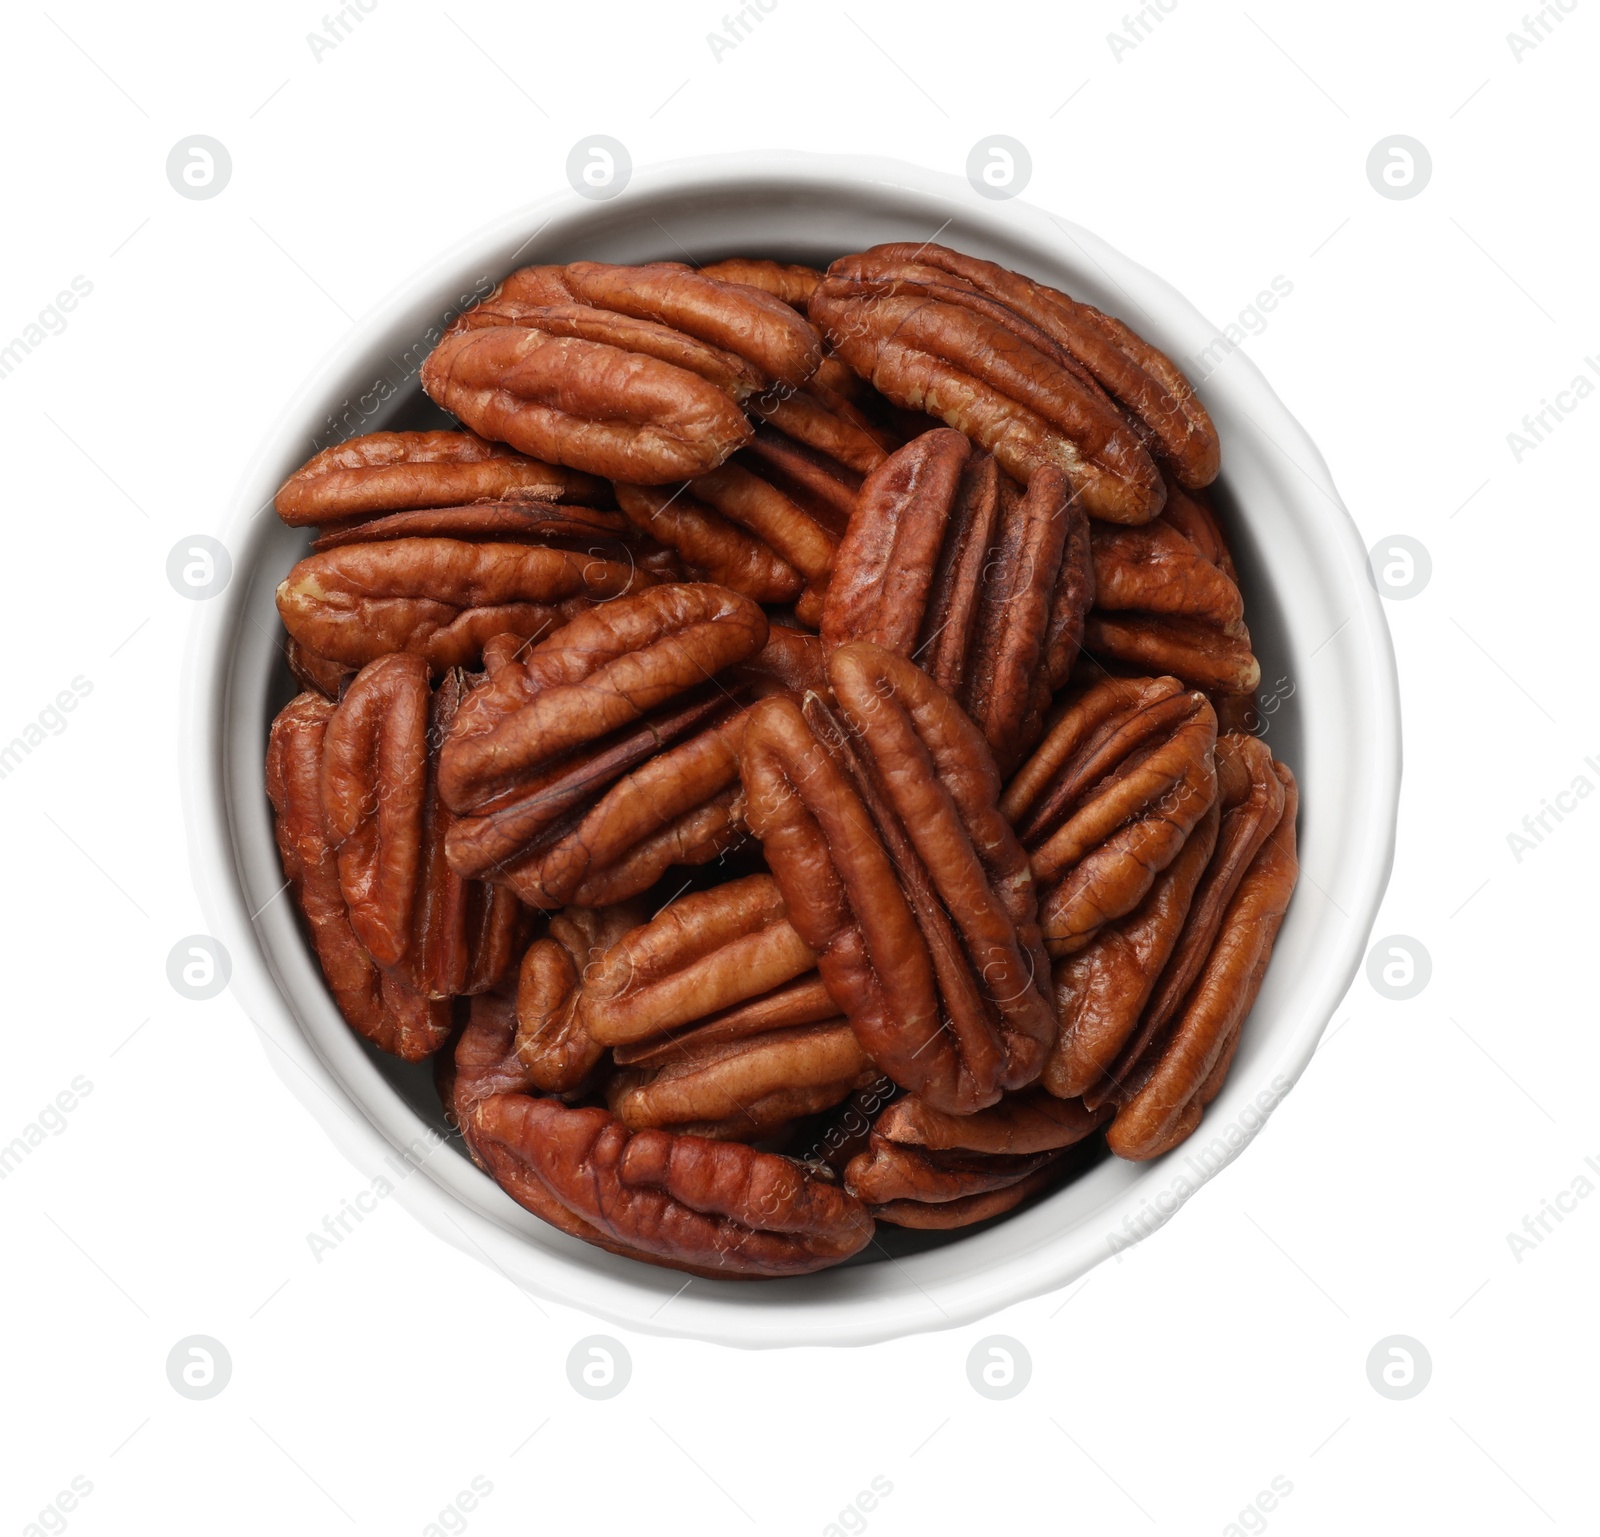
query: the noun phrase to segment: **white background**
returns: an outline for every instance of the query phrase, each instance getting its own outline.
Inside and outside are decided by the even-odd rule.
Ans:
[[[422,1533],[476,1476],[493,1491],[443,1530],[821,1533],[875,1476],[893,1491],[846,1529],[893,1533],[1028,1529],[1112,1532],[1591,1531],[1600,1198],[1584,1198],[1520,1257],[1506,1239],[1597,1160],[1593,888],[1600,804],[1587,799],[1518,861],[1506,837],[1600,757],[1592,665],[1594,399],[1517,462],[1506,436],[1600,354],[1593,280],[1597,3],[1581,0],[1538,46],[1512,53],[1519,3],[1175,4],[1135,47],[1112,51],[1123,3],[967,8],[780,0],[749,37],[715,57],[716,5],[526,6],[457,0],[451,10],[380,0],[336,47],[313,54],[316,7],[56,4],[5,23],[3,343],[81,275],[93,292],[0,383],[8,568],[0,741],[21,732],[78,676],[93,690],[0,785],[6,881],[7,1069],[0,1077],[0,1144],[21,1133],[79,1076],[93,1086],[0,1185],[4,1233],[0,1532],[23,1532],[75,1477],[92,1491],[44,1531]],[[1030,200],[1085,225],[1165,276],[1220,325],[1280,275],[1293,289],[1246,348],[1319,443],[1368,544],[1403,532],[1428,548],[1434,574],[1419,597],[1386,605],[1401,663],[1407,758],[1398,862],[1376,932],[1420,939],[1434,966],[1420,997],[1392,1003],[1359,977],[1301,1083],[1245,1155],[1158,1234],[1069,1289],[962,1329],[861,1350],[752,1353],[631,1335],[632,1382],[610,1402],[586,1401],[566,1381],[570,1347],[608,1324],[528,1298],[385,1202],[319,1263],[306,1236],[366,1185],[277,1078],[234,1001],[185,1002],[165,980],[168,949],[203,925],[188,875],[176,781],[179,661],[192,610],[164,574],[175,541],[219,529],[224,501],[264,429],[314,362],[366,309],[463,232],[562,185],[568,148],[596,131],[623,140],[637,163],[742,147],[872,150],[958,173],[980,135],[1009,133],[1031,150]],[[228,146],[233,179],[215,200],[183,200],[165,178],[168,150],[198,132]],[[991,1403],[967,1384],[967,1352],[992,1332],[1023,1342],[1034,1371],[1021,1395]],[[1414,200],[1380,198],[1364,173],[1374,143],[1401,132],[1427,145],[1433,179]],[[222,1340],[234,1363],[226,1390],[196,1403],[168,1386],[167,1352],[191,1333]],[[1392,1333],[1421,1340],[1433,1360],[1427,1389],[1396,1403],[1368,1384],[1368,1351]],[[1275,1477],[1293,1487],[1267,1514],[1239,1515]]]

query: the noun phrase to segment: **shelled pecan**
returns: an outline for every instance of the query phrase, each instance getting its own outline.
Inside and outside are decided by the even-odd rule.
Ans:
[[[359,436],[322,450],[292,475],[276,495],[274,505],[281,519],[292,526],[331,525],[414,509],[442,507],[482,500],[521,500],[591,503],[607,496],[605,481],[561,466],[540,462],[466,431],[384,431]]]
[[[896,452],[865,480],[837,559],[820,623],[825,647],[866,639],[914,660],[978,722],[1003,771],[1013,765],[1038,737],[1053,689],[1065,683],[1073,662],[1092,585],[1086,517],[1070,500],[1063,477],[1050,466],[1038,472],[1025,493],[1000,471],[993,458],[950,429],[923,434]]]
[[[1155,877],[1170,864],[1216,795],[1214,710],[1202,692],[1185,690],[1177,678],[1106,679],[1075,698],[1059,713],[1044,740],[1007,787],[1000,806],[1027,850],[1038,887],[1042,928],[1050,954],[1060,957],[1084,947],[1104,923],[1128,913],[1142,900]]]
[[[486,991],[509,969],[524,920],[515,897],[457,877],[443,860],[446,814],[437,797],[435,744],[458,706],[465,681],[453,673],[431,696],[424,662],[399,654],[378,661],[357,676],[338,707],[314,695],[300,695],[275,720],[269,743],[268,788],[276,813],[280,851],[337,1002],[352,1026],[385,1049],[413,1060],[435,1051],[451,1030],[450,998]]]
[[[441,753],[441,793],[455,814],[447,848],[454,869],[509,885],[530,903],[546,907],[619,901],[648,887],[669,863],[695,863],[716,857],[736,834],[732,812],[744,707],[715,674],[758,656],[768,637],[768,623],[755,604],[726,589],[706,584],[668,584],[589,610],[532,648],[493,647],[485,654],[490,676],[465,704]]]
[[[1009,474],[1026,485],[1036,470],[1050,464],[1059,470],[1092,516],[1122,523],[1145,523],[1159,511],[1165,494],[1160,474],[1137,432],[1094,378],[1058,340],[1026,318],[952,274],[874,251],[836,261],[808,301],[808,313],[839,356],[895,405],[933,415],[991,452]]]
[[[1132,1159],[1154,1158],[1184,1140],[1197,1128],[1206,1106],[1220,1092],[1238,1046],[1244,1021],[1254,1005],[1298,876],[1295,823],[1299,791],[1287,766],[1275,762],[1272,769],[1283,790],[1282,815],[1240,878],[1200,972],[1164,1032],[1158,1033],[1119,1078],[1117,1113],[1107,1132],[1108,1145],[1119,1156]]]
[[[850,1161],[845,1170],[846,1188],[864,1200],[876,1219],[907,1227],[948,1228],[966,1226],[1012,1209],[1058,1176],[1063,1153],[1090,1137],[1109,1117],[1109,1111],[1090,1112],[1079,1102],[1063,1101],[1039,1088],[1004,1097],[998,1104],[970,1115],[952,1115],[936,1110],[915,1095],[902,1097],[886,1108],[876,1120],[867,1147]]]
[[[613,1113],[631,1127],[667,1126],[704,1135],[751,1140],[835,1104],[877,1074],[815,972],[815,957],[788,922],[776,884],[768,875],[755,875],[680,898],[616,942],[585,976],[574,1012],[574,1027],[610,1049],[620,1070],[609,1080],[605,1095]]]
[[[996,808],[1000,779],[982,735],[960,708],[915,665],[875,644],[854,642],[831,653],[826,666],[843,722],[811,695],[804,710],[789,697],[766,700],[754,710],[741,757],[749,826],[760,840],[797,932],[817,954],[820,975],[873,1061],[898,1082],[943,1109],[969,1113],[1038,1078],[1055,1026],[1042,989],[1047,974],[1026,858]]]
[[[1089,651],[1123,666],[1154,673],[1169,673],[1196,687],[1232,696],[1253,694],[1261,675],[1243,619],[1243,602],[1218,530],[1195,499],[1175,493],[1172,502],[1183,510],[1182,521],[1164,516],[1138,528],[1094,527],[1091,538],[1095,578],[1095,604],[1086,621],[1084,643]]]
[[[913,291],[936,290],[940,297],[996,316],[1018,335],[1032,341],[1041,333],[1100,386],[1134,423],[1152,453],[1170,467],[1181,486],[1193,489],[1214,481],[1220,468],[1220,443],[1214,426],[1186,377],[1168,357],[1120,321],[1053,288],[993,263],[932,243],[880,245],[830,268],[830,275],[842,269],[857,279],[897,279]]]
[[[345,545],[315,553],[298,562],[276,591],[277,608],[287,631],[306,651],[326,661],[356,668],[390,652],[411,652],[423,656],[435,672],[477,662],[485,641],[501,633],[533,640],[590,604],[648,587],[655,579],[630,559],[612,560],[543,545],[445,538],[404,538]]]

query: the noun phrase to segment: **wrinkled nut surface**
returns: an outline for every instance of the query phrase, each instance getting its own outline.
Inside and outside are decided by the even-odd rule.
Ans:
[[[476,663],[488,638],[508,632],[528,640],[546,633],[576,609],[648,586],[655,579],[630,561],[615,561],[533,544],[480,542],[449,538],[403,538],[331,548],[300,560],[276,590],[277,608],[287,631],[311,654],[355,668],[390,652],[407,651],[423,656],[434,671]]]
[[[321,968],[339,1012],[357,1033],[406,1060],[422,1060],[443,1045],[451,1031],[450,1002],[427,998],[398,975],[380,968],[355,934],[341,889],[337,861],[323,830],[321,775],[324,737],[334,706],[318,695],[300,695],[274,721],[269,738],[265,785],[276,815],[276,837],[285,872],[309,928]]]
[[[1195,537],[1166,515],[1139,528],[1094,527],[1091,538],[1096,602],[1086,621],[1084,641],[1087,649],[1118,664],[1153,673],[1171,673],[1193,686],[1227,695],[1250,695],[1259,683],[1260,672],[1243,619],[1243,602],[1215,524],[1194,499],[1178,493],[1172,500],[1183,507],[1182,520]]]
[[[273,503],[282,521],[293,526],[335,523],[413,509],[443,507],[480,500],[527,499],[549,502],[585,502],[605,497],[605,482],[571,469],[529,458],[500,443],[491,443],[473,433],[449,431],[376,432],[350,439],[319,452],[287,480]]]
[[[944,1109],[968,1113],[1037,1078],[1055,1028],[1042,988],[1046,973],[1026,859],[996,808],[999,776],[980,733],[958,706],[914,665],[874,644],[856,643],[832,652],[827,671],[849,732],[812,696],[804,713],[791,698],[766,700],[753,711],[740,763],[749,821],[783,894],[791,923],[817,956],[820,975],[873,1061],[898,1082]]]
[[[613,1251],[646,1255],[657,1263],[715,1278],[798,1275],[835,1264],[864,1248],[874,1233],[871,1216],[854,1196],[790,1159],[741,1144],[654,1129],[632,1131],[600,1108],[566,1108],[555,1100],[505,1093],[482,1100],[470,1110],[474,1144],[500,1185],[529,1210]]]
[[[1188,380],[1170,358],[1116,319],[1053,288],[992,263],[938,245],[905,243],[876,246],[855,259],[862,274],[903,274],[936,283],[942,273],[948,286],[964,296],[954,301],[976,304],[979,294],[1010,312],[1020,333],[1027,327],[1043,334],[1089,375],[1134,420],[1151,452],[1170,467],[1181,485],[1192,490],[1214,481],[1220,469],[1220,444],[1216,430]]]
[[[1158,1037],[1129,1072],[1119,1093],[1119,1108],[1106,1136],[1117,1156],[1132,1159],[1155,1158],[1192,1134],[1211,1100],[1220,1092],[1239,1042],[1243,1023],[1256,999],[1298,876],[1295,824],[1299,795],[1292,775],[1283,764],[1272,765],[1284,792],[1282,817],[1250,863],[1223,915],[1217,939],[1165,1038]]]
[[[670,863],[698,863],[715,857],[740,836],[733,806],[744,711],[716,674],[760,655],[769,632],[757,605],[729,590],[706,584],[662,585],[580,615],[541,644],[512,656],[490,648],[488,681],[465,701],[440,756],[442,797],[455,813],[446,847],[452,866],[462,873],[505,883],[539,907],[616,902],[647,888]]]
[[[1046,464],[1058,469],[1092,516],[1122,523],[1145,523],[1159,511],[1166,493],[1157,466],[1114,402],[1062,346],[1037,327],[953,275],[869,253],[836,261],[809,300],[808,312],[837,354],[895,405],[936,417],[991,452],[1010,476],[1025,484]]]
[[[764,259],[734,258],[704,266],[699,269],[703,276],[724,282],[741,284],[758,288],[803,312],[807,300],[824,275],[819,269],[799,264],[786,264]]]
[[[575,1008],[575,1026],[613,1051],[621,1068],[605,1091],[612,1112],[631,1127],[666,1126],[710,1136],[753,1139],[836,1104],[876,1072],[814,972],[815,956],[787,921],[778,888],[770,876],[758,874],[671,902],[655,919],[624,936],[590,968]]]
[[[802,386],[816,370],[822,352],[816,330],[793,307],[756,286],[725,281],[673,261],[628,266],[582,261],[560,266],[530,266],[510,274],[482,303],[483,308],[577,304],[662,325],[746,360],[767,380]]]
[[[1106,678],[1062,709],[1044,740],[1007,787],[1001,806],[1028,852],[1039,891],[1041,923],[1051,956],[1067,955],[1089,943],[1102,925],[1129,912],[1143,899],[1155,877],[1170,864],[1216,795],[1214,709],[1202,693],[1186,690],[1176,678],[1136,679]]]
[[[1038,737],[1053,688],[1064,682],[1073,662],[1092,584],[1086,561],[1087,517],[1070,501],[1064,478],[1052,467],[1041,470],[1024,493],[1000,472],[993,458],[950,429],[926,433],[896,452],[865,480],[838,556],[821,617],[821,636],[826,647],[865,639],[916,661],[979,724],[1002,770],[1011,767]]]

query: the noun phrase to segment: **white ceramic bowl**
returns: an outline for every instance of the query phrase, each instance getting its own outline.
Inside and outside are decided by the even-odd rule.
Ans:
[[[1224,443],[1221,491],[1266,689],[1283,695],[1268,741],[1299,776],[1302,877],[1227,1084],[1192,1141],[1146,1166],[1108,1159],[1044,1200],[966,1236],[886,1234],[894,1252],[805,1278],[748,1283],[702,1281],[612,1256],[561,1234],[518,1207],[436,1131],[442,1124],[429,1073],[382,1057],[350,1033],[333,1007],[282,884],[261,770],[269,720],[292,690],[280,655],[273,589],[308,542],[271,513],[273,491],[317,447],[356,432],[435,421],[414,374],[442,317],[517,265],[584,258],[622,262],[757,254],[818,264],[881,241],[934,239],[1018,269],[1119,315],[1190,370],[1218,331],[1168,285],[1079,228],[1024,203],[983,200],[958,179],[875,158],[759,153],[693,160],[639,172],[615,201],[593,202],[569,192],[521,210],[456,245],[350,331],[267,434],[235,497],[226,537],[235,570],[225,593],[199,605],[185,670],[185,786],[192,862],[212,933],[231,952],[233,993],[263,1034],[269,1060],[366,1176],[417,1165],[397,1186],[401,1201],[428,1227],[537,1293],[633,1328],[747,1346],[856,1343],[970,1322],[999,1307],[1060,1287],[1171,1216],[1195,1188],[1241,1149],[1302,1071],[1358,964],[1390,870],[1401,761],[1396,674],[1388,632],[1360,541],[1315,447],[1246,358],[1232,353],[1200,389]]]

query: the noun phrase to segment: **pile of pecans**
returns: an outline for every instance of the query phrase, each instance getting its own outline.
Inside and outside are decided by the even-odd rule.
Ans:
[[[1100,1154],[1148,1160],[1186,1139],[1223,1083],[1296,881],[1296,781],[1248,728],[1259,678],[1231,557],[1204,489],[1219,473],[1218,436],[1182,372],[1121,322],[1025,276],[932,244],[879,246],[819,270],[767,261],[525,267],[452,323],[421,369],[424,389],[461,429],[370,433],[317,453],[277,494],[278,515],[317,536],[277,590],[290,666],[304,689],[272,723],[265,775],[283,861],[334,1000],[351,1027],[386,1052],[436,1061],[443,1102],[476,1162],[530,1212],[609,1251],[713,1277],[796,1275],[843,1261],[871,1243],[876,1223],[951,1230],[1005,1213]]]

